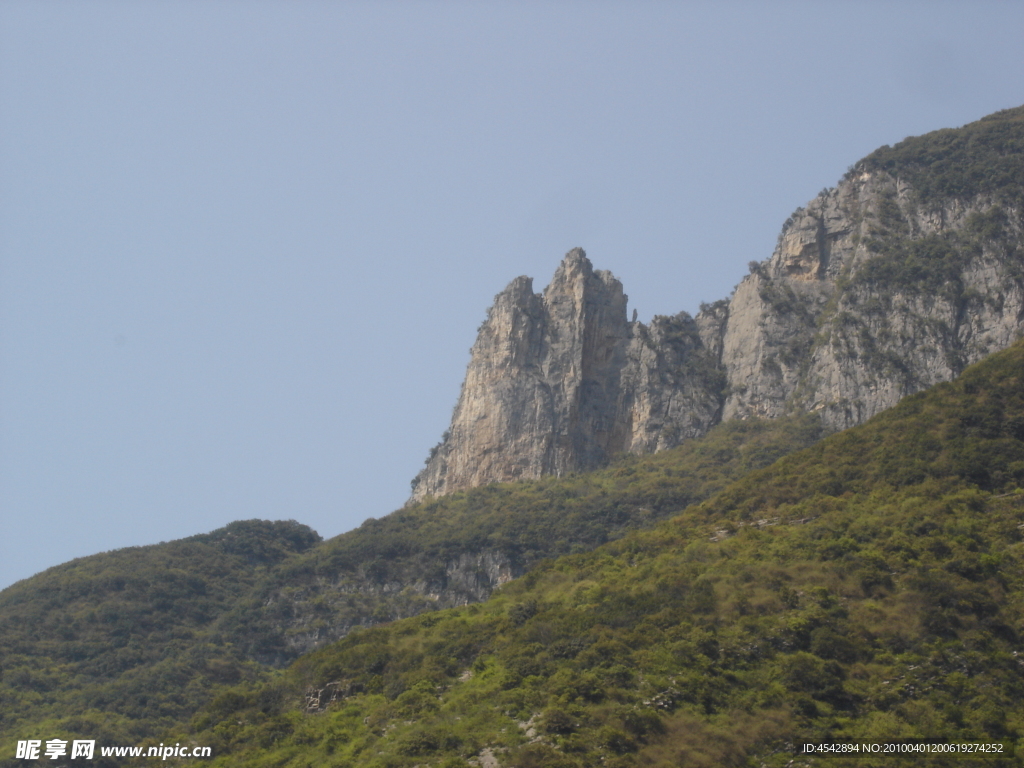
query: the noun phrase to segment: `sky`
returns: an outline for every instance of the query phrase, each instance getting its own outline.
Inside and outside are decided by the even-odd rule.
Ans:
[[[494,295],[519,274],[531,275],[540,292],[568,249],[584,247],[594,265],[619,277],[642,321],[727,297],[753,261],[769,258],[784,220],[876,147],[1024,103],[1024,4],[1005,2],[314,2],[308,1],[6,2],[0,15],[0,588],[75,557],[205,533],[238,519],[296,519],[330,538],[403,505],[412,479],[449,422],[476,332]]]

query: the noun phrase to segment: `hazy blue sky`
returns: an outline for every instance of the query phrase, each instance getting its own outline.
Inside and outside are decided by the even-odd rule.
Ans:
[[[0,587],[76,556],[206,532],[239,518],[297,519],[330,537],[401,505],[425,456],[447,425],[477,328],[494,294],[521,273],[543,288],[566,250],[582,245],[595,265],[617,274],[643,320],[728,296],[751,260],[768,258],[785,218],[875,147],[1024,103],[1024,4],[1017,2],[612,3],[24,2],[6,0],[0,14]]]

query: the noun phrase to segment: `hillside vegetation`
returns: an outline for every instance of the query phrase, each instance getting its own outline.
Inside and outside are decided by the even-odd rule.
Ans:
[[[291,522],[244,521],[186,540],[93,555],[48,570],[0,592],[0,765],[16,740],[40,732],[99,739],[111,744],[131,744],[188,720],[217,685],[264,679],[275,664],[296,658],[303,647],[292,638],[337,638],[351,629],[439,608],[436,592],[450,589],[445,565],[470,552],[502,552],[518,575],[539,560],[574,551],[587,551],[638,526],[649,526],[722,488],[730,481],[820,438],[820,426],[814,417],[726,425],[704,439],[663,454],[628,461],[591,475],[481,488],[416,505],[325,542],[307,527]],[[468,602],[473,594],[452,591],[454,601]],[[479,600],[491,592],[486,580],[478,586]]]
[[[130,743],[172,724],[204,702],[212,685],[235,682],[258,673],[260,669],[246,660],[237,643],[212,631],[210,626],[279,563],[321,541],[311,529],[293,522],[239,521],[215,532],[165,544],[130,548],[75,560],[18,583],[0,593],[0,733],[9,738],[55,728],[105,738],[114,743]],[[4,737],[2,756],[10,742]]]
[[[736,478],[816,441],[822,434],[820,422],[814,414],[772,421],[752,420],[721,425],[704,438],[650,457],[624,457],[610,468],[592,473],[517,483],[494,484],[423,501],[380,519],[369,519],[358,529],[333,539],[288,562],[221,622],[233,636],[248,638],[251,657],[274,663],[293,660],[299,652],[363,626],[484,599],[505,578],[521,575],[541,559],[590,550],[633,529],[647,527],[711,495]],[[503,563],[502,574],[487,572],[486,561]]]
[[[998,112],[957,129],[942,129],[920,136],[908,138],[892,147],[886,145],[876,150],[854,166],[852,171],[869,170],[882,170],[893,174],[908,182],[922,203],[935,205],[953,199],[965,199],[979,195],[990,195],[994,202],[1021,210],[1024,205],[1021,182],[1024,177],[1024,106]]]
[[[631,533],[597,550],[543,563],[483,604],[434,613],[352,633],[340,642],[306,655],[270,682],[223,689],[178,737],[215,748],[215,764],[258,766],[463,766],[487,753],[504,766],[789,765],[797,744],[829,740],[888,741],[904,738],[1001,743],[1006,756],[1024,745],[1024,668],[1018,657],[1024,618],[1024,492],[1024,345],[1019,344],[967,370],[959,380],[911,398],[873,420],[749,474],[718,494],[651,530]],[[862,756],[844,760],[843,765],[891,765],[892,761]],[[969,765],[971,760],[947,759],[929,764]]]

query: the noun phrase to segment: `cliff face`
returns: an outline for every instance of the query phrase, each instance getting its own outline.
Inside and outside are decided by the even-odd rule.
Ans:
[[[497,479],[510,480],[564,472],[578,466],[597,466],[610,450],[620,449],[621,439],[605,416],[609,400],[614,401],[619,383],[618,371],[628,329],[625,320],[626,299],[620,283],[607,272],[594,272],[581,250],[569,253],[542,296],[533,294],[531,278],[519,277],[497,296],[473,348],[471,360],[449,434],[422,475],[423,488],[451,490]]]
[[[486,483],[595,469],[622,451],[648,452],[676,445],[683,439],[705,433],[717,418],[721,405],[721,371],[701,339],[698,325],[687,315],[658,319],[649,326],[626,320],[626,298],[620,282],[607,271],[595,271],[581,248],[568,253],[543,294],[533,294],[531,278],[519,277],[496,297],[471,352],[471,360],[450,429],[413,483],[413,500]]]
[[[486,483],[593,469],[620,452],[644,453],[666,449],[705,433],[720,420],[813,411],[833,430],[858,424],[908,395],[954,377],[967,365],[1021,337],[1024,326],[1024,108],[1005,111],[958,130],[941,131],[878,150],[852,168],[835,188],[824,191],[786,221],[772,257],[752,266],[731,297],[690,316],[656,317],[650,325],[627,321],[623,286],[608,272],[594,271],[581,248],[568,253],[544,294],[534,294],[530,278],[518,277],[497,298],[480,330],[450,429],[413,482],[412,500]]]
[[[886,172],[863,170],[852,175],[796,213],[784,229],[772,258],[752,270],[731,297],[721,359],[730,385],[722,418],[771,417],[796,410],[819,411],[828,426],[840,429],[858,424],[908,395],[957,376],[964,367],[1020,338],[1024,320],[1022,209],[1005,207],[988,195],[942,201],[938,206],[923,205],[910,185]]]

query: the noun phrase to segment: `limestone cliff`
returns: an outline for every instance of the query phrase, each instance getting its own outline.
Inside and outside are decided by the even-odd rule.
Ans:
[[[1020,204],[1020,178],[1015,189],[936,198],[922,197],[911,174],[890,173],[869,161],[857,165],[836,188],[822,193],[786,223],[773,256],[746,276],[731,298],[721,360],[730,384],[722,418],[756,415],[770,417],[796,410],[819,411],[828,426],[838,430],[860,423],[912,393],[957,376],[964,367],[1020,338],[1024,326],[1024,208]]]
[[[531,278],[519,277],[498,295],[478,335],[451,427],[413,482],[413,500],[486,483],[593,469],[620,452],[642,453],[665,449],[707,432],[719,420],[814,410],[832,430],[856,425],[908,395],[956,376],[965,366],[1021,337],[1024,326],[1024,107],[999,113],[960,129],[940,131],[880,149],[851,168],[835,188],[824,191],[785,223],[772,257],[752,266],[731,297],[703,309],[700,314],[655,318],[650,325],[627,321],[623,286],[608,272],[594,270],[581,248],[569,252],[542,295],[533,293]]]
[[[595,271],[582,249],[573,249],[566,256],[543,294],[534,294],[530,277],[518,277],[495,299],[471,352],[471,360],[450,428],[413,484],[413,499],[496,481],[507,481],[597,468],[622,451],[648,452],[676,445],[683,439],[705,433],[719,416],[723,381],[716,362],[702,341],[698,324],[685,313],[672,318],[658,318],[649,326],[626,320],[626,298],[620,282],[607,271]]]

